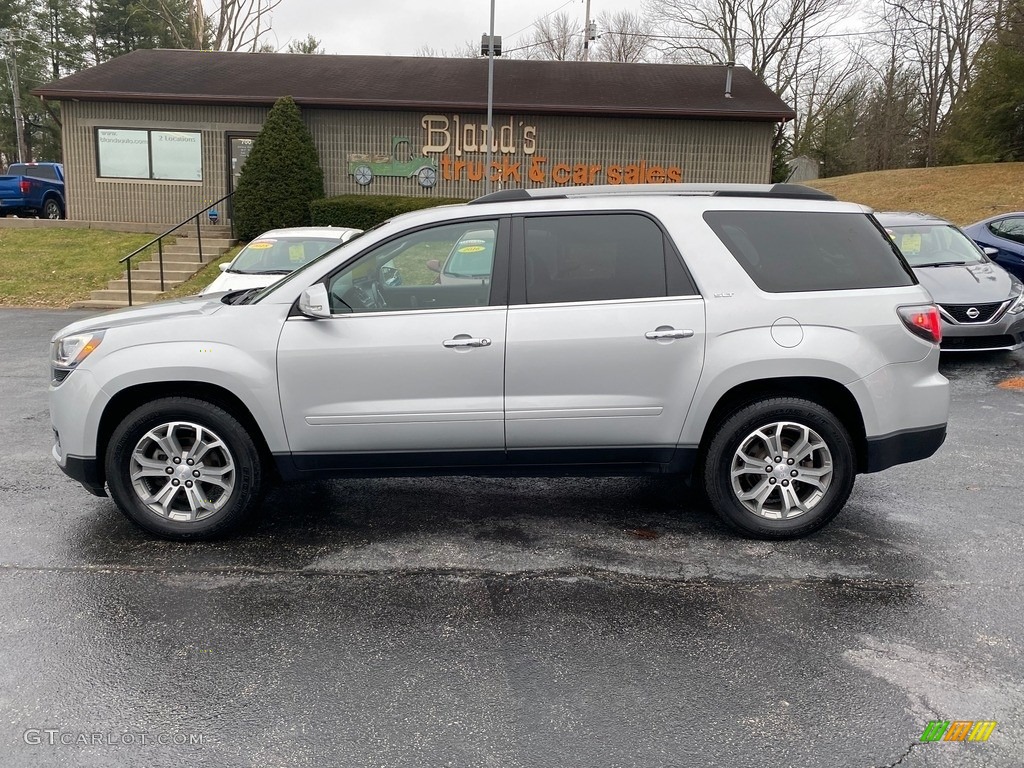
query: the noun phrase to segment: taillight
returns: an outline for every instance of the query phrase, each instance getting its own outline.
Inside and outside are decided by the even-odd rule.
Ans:
[[[935,305],[921,305],[919,306],[899,307],[897,311],[905,326],[914,334],[932,343],[939,344],[942,338],[941,321],[938,309]]]
[[[23,178],[20,182],[20,191],[22,195],[27,195],[31,193],[31,182]]]

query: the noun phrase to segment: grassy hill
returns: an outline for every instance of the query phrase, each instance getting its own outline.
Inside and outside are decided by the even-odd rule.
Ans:
[[[878,211],[919,211],[944,217],[962,226],[1002,212],[1024,210],[1024,163],[998,163],[918,169],[909,169],[864,173],[818,180],[807,184],[834,195],[840,199],[868,205]]]

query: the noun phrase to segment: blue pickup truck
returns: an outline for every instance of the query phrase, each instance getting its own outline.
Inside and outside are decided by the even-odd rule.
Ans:
[[[61,219],[66,215],[64,174],[63,167],[60,163],[16,163],[9,166],[6,175],[0,177],[0,216],[15,214],[25,216],[36,216],[49,219]]]

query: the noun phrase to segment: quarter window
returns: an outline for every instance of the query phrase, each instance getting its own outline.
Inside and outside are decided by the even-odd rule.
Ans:
[[[476,221],[447,225],[414,232],[379,246],[344,268],[328,281],[333,313],[399,311],[487,306],[489,302],[498,230],[498,221]]]
[[[774,293],[877,288],[913,285],[916,280],[885,233],[865,214],[783,211],[707,211],[703,218],[759,288]]]
[[[565,302],[600,301],[667,296],[665,239],[660,228],[648,218],[635,214],[580,215],[529,217],[525,219],[525,255],[526,301],[531,304]]]

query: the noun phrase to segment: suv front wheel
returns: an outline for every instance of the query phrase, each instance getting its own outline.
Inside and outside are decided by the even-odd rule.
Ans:
[[[207,538],[226,532],[239,524],[258,504],[262,477],[261,457],[250,435],[235,417],[219,406],[194,398],[168,397],[144,404],[127,415],[114,431],[106,452],[106,471],[111,494],[118,507],[134,522],[148,531],[167,538],[182,540]]]
[[[709,446],[704,465],[704,486],[711,505],[727,524],[749,536],[765,539],[797,538],[818,530],[840,511],[852,490],[855,474],[854,450],[848,431],[835,415],[817,403],[797,398],[780,397],[757,402],[741,408],[723,421]]]

